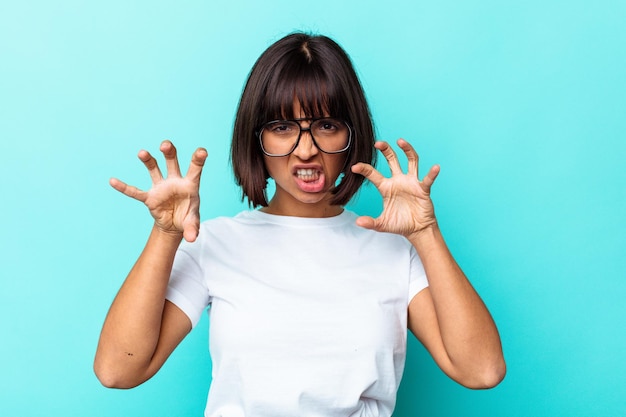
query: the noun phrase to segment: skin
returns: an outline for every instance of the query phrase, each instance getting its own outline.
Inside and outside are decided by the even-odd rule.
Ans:
[[[262,211],[272,214],[303,217],[331,217],[340,214],[344,209],[339,206],[334,206],[329,203],[331,196],[330,192],[344,165],[346,158],[345,154],[327,154],[322,152],[315,146],[309,132],[304,132],[301,137],[299,144],[291,154],[283,157],[272,157],[264,156],[264,162],[269,174],[273,178],[276,185],[276,191],[269,203]],[[313,168],[322,172],[325,180],[323,189],[318,192],[306,192],[298,187],[294,172],[298,168]],[[305,121],[300,123],[303,128],[308,127],[309,123]]]
[[[175,253],[183,237],[189,241],[194,241],[199,233],[199,187],[202,168],[207,156],[206,149],[199,148],[194,153],[186,176],[181,176],[175,146],[169,141],[164,141],[160,148],[165,158],[168,175],[164,178],[154,158],[146,151],[140,151],[138,156],[147,168],[154,186],[148,191],[143,191],[112,178],[109,183],[118,191],[145,204],[154,218],[154,224],[145,247],[123,284],[113,302],[105,320],[98,345],[94,362],[94,371],[104,386],[119,388],[130,388],[140,384],[154,375],[174,349],[191,329],[191,323],[186,315],[177,307],[164,299]]]
[[[440,170],[439,166],[432,167],[421,182],[418,177],[418,155],[409,143],[401,138],[397,143],[408,159],[408,173],[403,173],[396,154],[387,142],[378,142],[375,146],[383,155],[391,168],[391,177],[386,178],[369,164],[359,163],[351,168],[354,173],[362,175],[376,186],[383,198],[383,210],[378,218],[364,216],[357,219],[358,226],[378,231],[400,234],[412,243],[421,258],[429,280],[429,286],[413,298],[408,309],[408,327],[425,346],[441,369],[454,380],[467,387],[476,389],[493,387],[503,379],[506,371],[499,335],[490,313],[455,261],[447,247],[438,226],[430,192]],[[183,237],[189,241],[195,241],[199,230],[199,186],[201,170],[208,153],[202,148],[195,151],[186,177],[181,175],[174,146],[165,140],[160,149],[165,158],[168,176],[164,179],[154,158],[147,151],[140,151],[139,157],[149,171],[154,186],[148,191],[141,191],[116,179],[111,179],[111,185],[120,192],[147,205],[155,221],[146,246],[115,299],[104,323],[93,368],[101,382],[108,387],[129,388],[142,383],[157,372],[169,355],[191,329],[191,323],[183,312],[164,298],[175,252]],[[327,217],[339,214],[344,208],[330,205],[330,190],[340,172],[345,160],[343,155],[330,155],[319,152],[306,133],[294,152],[286,157],[264,159],[268,169],[276,183],[276,193],[264,211],[275,214],[308,217]],[[296,186],[292,170],[300,164],[313,164],[323,171],[326,179],[323,191],[307,194]]]
[[[499,334],[490,313],[450,253],[438,226],[430,191],[440,171],[440,167],[436,165],[431,168],[421,182],[418,177],[418,155],[407,141],[400,139],[397,143],[408,159],[407,174],[403,173],[396,154],[387,142],[379,142],[374,146],[382,152],[390,167],[391,177],[387,179],[370,165],[361,163],[353,166],[352,171],[364,176],[376,186],[383,198],[383,211],[377,219],[365,216],[356,219],[359,226],[378,231],[400,234],[406,237],[415,248],[424,266],[430,285],[411,300],[408,311],[408,327],[429,351],[438,365],[447,375],[464,386],[477,389],[494,387],[505,377],[506,369]]]

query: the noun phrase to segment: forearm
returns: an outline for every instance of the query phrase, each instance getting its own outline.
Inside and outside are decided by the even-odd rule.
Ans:
[[[488,310],[452,256],[436,223],[409,239],[416,249],[423,263],[429,282],[429,288],[443,345],[452,371],[460,380],[469,381],[478,376],[479,380],[485,373],[492,379],[504,374],[504,363],[500,338],[495,324]],[[469,382],[469,385],[480,385]]]
[[[175,253],[181,240],[181,236],[163,232],[154,227],[144,249],[115,298],[106,317],[102,330],[94,364],[97,374],[106,374],[117,380],[122,376],[130,381],[145,379],[157,347],[161,330],[165,295]]]

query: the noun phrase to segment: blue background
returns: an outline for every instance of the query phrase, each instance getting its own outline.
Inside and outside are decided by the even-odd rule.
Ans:
[[[228,166],[228,147],[235,109],[246,75],[259,54],[272,42],[297,28],[333,36],[351,54],[368,96],[381,140],[409,139],[420,152],[422,169],[439,162],[443,169],[433,191],[438,217],[452,251],[492,311],[500,329],[509,371],[503,384],[490,391],[468,391],[445,378],[419,343],[412,340],[395,416],[626,416],[626,255],[626,81],[626,1],[501,0],[255,2],[24,1],[0,3],[0,131],[2,158],[0,165],[0,265],[0,416],[201,416],[211,375],[205,316],[156,377],[137,389],[123,391],[102,389],[91,370],[99,329],[112,299],[146,240],[152,221],[141,204],[123,197],[107,185],[111,175],[146,188],[150,180],[135,154],[141,147],[156,152],[162,138],[174,140],[185,163],[197,145],[210,150],[202,184],[202,219],[233,214],[244,208]],[[350,206],[361,213],[378,214],[381,202],[370,184]]]

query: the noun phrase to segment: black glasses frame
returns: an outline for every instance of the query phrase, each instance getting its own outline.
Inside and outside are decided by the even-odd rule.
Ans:
[[[303,132],[309,132],[313,143],[317,149],[326,154],[338,154],[347,151],[351,145],[352,139],[352,127],[345,121],[340,119],[336,119],[344,123],[348,129],[349,134],[348,137],[348,142],[343,149],[336,151],[326,151],[321,148],[316,141],[312,131],[311,130],[311,125],[316,121],[326,119],[335,119],[332,117],[320,117],[316,118],[311,118],[283,119],[279,119],[267,122],[258,130],[255,133],[259,140],[259,143],[262,151],[266,156],[273,157],[280,157],[287,156],[294,152],[300,141]],[[292,148],[287,153],[281,154],[273,154],[266,151],[263,146],[262,135],[263,131],[267,125],[279,122],[295,122],[299,128],[298,136]],[[310,121],[309,127],[303,128],[300,124],[301,121]]]

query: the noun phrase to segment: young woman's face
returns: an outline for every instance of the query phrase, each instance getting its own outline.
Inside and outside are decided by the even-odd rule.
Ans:
[[[330,192],[343,168],[346,160],[346,153],[334,154],[326,154],[319,150],[313,142],[309,131],[307,131],[302,133],[299,143],[293,152],[287,156],[277,157],[264,156],[265,165],[270,176],[274,179],[276,186],[276,191],[269,204],[264,210],[268,213],[302,217],[328,217],[338,215],[343,209],[338,206],[332,206],[329,201],[332,197]],[[305,117],[297,102],[294,106],[294,115]],[[300,123],[303,129],[308,128],[311,121],[303,120]]]

